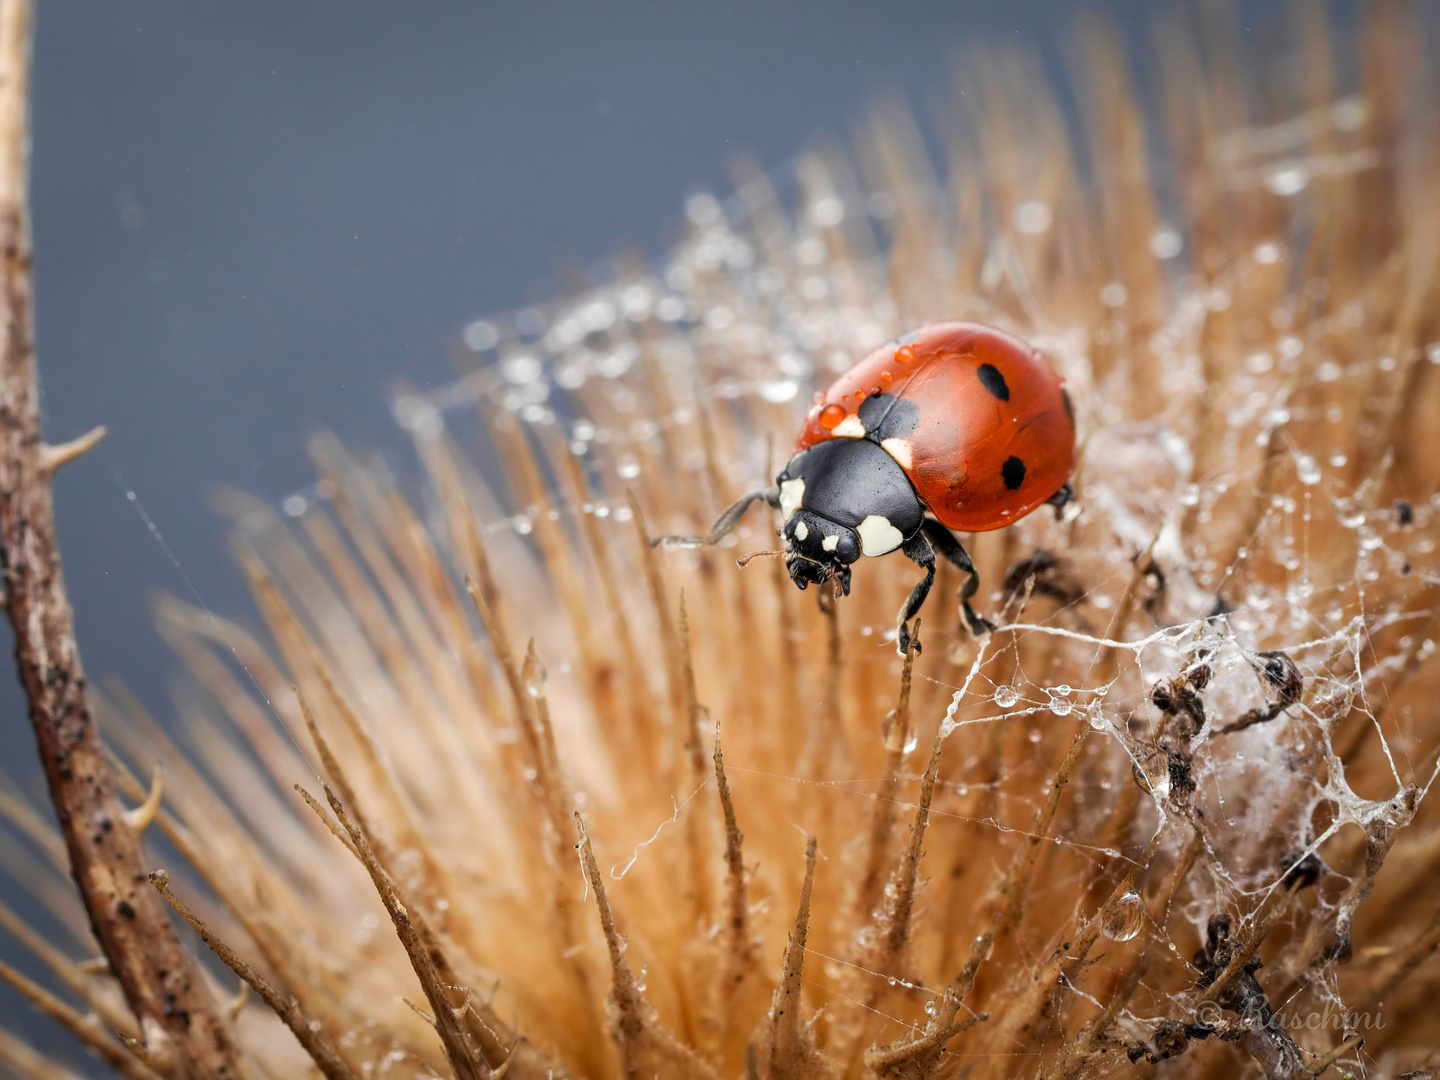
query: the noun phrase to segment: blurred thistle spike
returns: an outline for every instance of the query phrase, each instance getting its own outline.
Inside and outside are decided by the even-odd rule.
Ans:
[[[461,381],[405,399],[425,486],[412,492],[326,437],[313,444],[322,485],[299,514],[249,513],[239,554],[259,601],[263,637],[170,600],[160,614],[190,676],[175,700],[185,737],[173,742],[136,707],[103,717],[121,787],[193,863],[195,910],[274,993],[239,1007],[235,1030],[250,1073],[294,1075],[298,1049],[261,1006],[324,1032],[354,1074],[559,1078],[915,1080],[1120,1077],[1161,1062],[1178,1077],[1295,1080],[1315,1069],[1435,1071],[1436,808],[1428,798],[1440,743],[1440,429],[1426,420],[1440,411],[1440,210],[1428,164],[1440,157],[1422,11],[1393,3],[1367,7],[1353,36],[1307,6],[1285,62],[1255,70],[1230,7],[1181,8],[1160,21],[1160,102],[1136,99],[1122,35],[1093,19],[1078,34],[1077,129],[1036,58],[990,49],[961,70],[938,169],[919,123],[893,103],[865,122],[852,154],[831,145],[799,158],[792,188],[742,165],[734,199],[692,195],[683,240],[654,268],[628,258],[556,301],[471,325]],[[732,559],[715,532],[777,489],[740,495],[838,372],[885,341],[926,322],[962,317],[1013,329],[1064,374],[1080,432],[1079,503],[965,539],[1002,625],[977,641],[962,622],[966,577],[942,562],[927,609],[925,653],[890,648],[896,603],[916,582],[899,561],[869,559],[850,596],[839,579],[808,603],[773,550]],[[81,971],[86,915],[65,892],[58,834],[17,790],[0,786],[0,866],[71,929],[53,942],[6,918],[40,974],[1,972],[129,1076],[156,1073],[105,1029],[140,1043],[106,970]],[[459,406],[473,404],[498,453],[510,502],[459,449]],[[301,789],[312,750],[326,779],[322,798]],[[164,804],[135,781],[165,760]],[[634,854],[619,876],[599,873],[605,849]],[[933,747],[922,774],[906,766],[919,745]],[[25,1054],[0,1032],[0,1063]]]

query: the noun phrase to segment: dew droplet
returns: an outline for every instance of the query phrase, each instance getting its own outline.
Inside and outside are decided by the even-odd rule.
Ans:
[[[914,358],[914,353],[912,347],[908,345],[903,345],[896,350],[894,357],[897,362],[904,363],[911,362]]]
[[[881,372],[880,377],[881,382],[887,384],[891,382],[893,378],[893,374],[889,370]]]
[[[1071,712],[1073,707],[1070,701],[1053,692],[1049,695],[1048,705],[1049,709],[1055,716],[1063,716],[1067,715]]]
[[[908,741],[907,724],[903,725],[898,722],[899,718],[897,710],[893,709],[887,713],[882,722],[881,729],[882,741],[887,751],[894,753],[903,749]]]
[[[527,694],[533,698],[540,698],[545,692],[548,675],[546,668],[537,658],[530,664],[525,673],[524,684]]]
[[[825,406],[819,413],[818,421],[821,427],[826,430],[832,430],[841,423],[845,415],[845,409],[840,405],[832,403]]]
[[[1120,897],[1105,914],[1102,926],[1103,934],[1112,940],[1123,942],[1131,940],[1137,936],[1143,923],[1145,915],[1144,905],[1138,893],[1132,890]]]
[[[1317,484],[1321,478],[1321,471],[1314,458],[1308,455],[1303,455],[1296,461],[1296,471],[1298,479],[1307,486]]]
[[[996,688],[993,697],[993,701],[998,707],[1006,709],[1013,707],[1018,700],[1018,696],[1014,688],[1005,684]]]

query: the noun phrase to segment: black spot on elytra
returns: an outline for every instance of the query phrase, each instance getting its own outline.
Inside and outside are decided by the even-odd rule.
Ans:
[[[914,431],[918,423],[918,413],[915,403],[907,399],[899,398],[889,392],[866,398],[859,407],[858,415],[866,433],[866,438],[878,443],[890,438],[904,438]]]
[[[1075,420],[1072,400],[1067,391],[1062,388],[1060,392],[1063,406],[1069,419],[1073,428]]]
[[[987,363],[981,365],[977,370],[977,374],[982,385],[994,396],[999,400],[1006,401],[1010,400],[1010,392],[1008,386],[1001,372],[994,365]]]
[[[1024,462],[1019,457],[1011,456],[1002,465],[1001,474],[1008,489],[1012,491],[1017,490],[1023,482],[1026,474],[1026,468]]]

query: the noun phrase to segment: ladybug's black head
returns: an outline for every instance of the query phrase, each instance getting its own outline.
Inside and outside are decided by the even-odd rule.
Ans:
[[[853,529],[835,523],[807,509],[796,509],[786,521],[783,533],[787,548],[787,569],[794,583],[802,590],[812,583],[836,582],[840,594],[849,595],[850,567],[861,555],[861,541]]]
[[[924,510],[905,472],[888,451],[869,439],[839,438],[819,443],[796,454],[777,478],[778,503],[785,517],[784,536],[787,549],[787,568],[794,583],[803,590],[810,584],[834,583],[842,595],[849,591],[851,565],[863,555],[882,555],[899,547],[922,526]]]

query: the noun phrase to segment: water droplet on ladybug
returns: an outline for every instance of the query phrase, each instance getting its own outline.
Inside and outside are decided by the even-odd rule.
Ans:
[[[869,392],[869,396],[873,398],[878,398],[882,393],[882,389],[878,386],[873,386]]]
[[[818,420],[821,427],[826,430],[832,430],[841,423],[845,416],[845,410],[841,405],[833,403],[825,406],[820,412]]]
[[[895,358],[897,362],[905,363],[914,360],[914,351],[908,344],[897,349],[895,353]]]
[[[892,373],[888,370],[882,372],[880,376],[881,382],[887,384],[892,381],[893,377]]]

